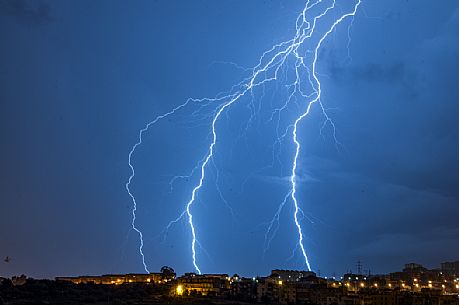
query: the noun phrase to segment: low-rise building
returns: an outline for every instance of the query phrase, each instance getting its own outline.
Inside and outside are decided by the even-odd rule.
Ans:
[[[257,299],[257,278],[237,278],[237,280],[234,276],[230,282],[231,290],[231,295],[233,299],[244,301],[253,301]]]
[[[459,277],[459,261],[454,261],[456,262],[445,262],[441,263],[441,272],[442,272],[446,275],[455,277]]]
[[[103,284],[107,285],[112,284],[138,283],[158,283],[167,282],[169,279],[164,278],[162,273],[151,273],[147,274],[112,274],[97,276],[89,276],[67,277],[56,277],[56,281],[67,281],[71,282],[75,284],[86,284],[90,283],[97,284]]]
[[[175,295],[201,295],[205,296],[207,295],[216,296],[225,295],[229,294],[231,288],[230,284],[231,278],[226,274],[204,274],[200,275],[193,273],[186,273],[185,275],[177,279],[177,286],[175,289]]]
[[[271,273],[270,277],[276,278],[283,281],[299,281],[300,279],[312,276],[316,276],[315,272],[309,271],[291,270],[275,269],[271,271]]]

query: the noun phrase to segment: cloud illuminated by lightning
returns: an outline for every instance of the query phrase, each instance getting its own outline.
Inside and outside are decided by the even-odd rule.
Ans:
[[[191,255],[193,266],[197,272],[202,273],[197,261],[196,244],[200,245],[197,238],[197,231],[193,217],[192,208],[201,189],[205,182],[207,169],[213,159],[219,134],[217,126],[221,117],[234,104],[240,102],[247,95],[253,95],[254,89],[279,79],[282,70],[287,64],[288,60],[292,58],[294,62],[295,79],[288,87],[291,91],[283,106],[272,110],[271,121],[277,116],[277,144],[280,144],[290,133],[294,146],[294,153],[289,180],[289,190],[268,228],[265,238],[265,251],[273,237],[267,237],[272,230],[275,234],[276,228],[274,222],[278,224],[280,212],[290,197],[294,207],[293,219],[297,230],[298,238],[297,246],[301,251],[306,267],[311,271],[311,267],[304,243],[304,238],[299,216],[302,213],[297,196],[298,180],[298,160],[301,148],[298,138],[298,127],[301,122],[310,112],[314,104],[318,104],[325,119],[322,129],[329,123],[332,127],[334,140],[337,143],[334,123],[328,115],[321,101],[322,91],[322,86],[317,74],[317,65],[320,48],[329,35],[347,18],[353,19],[361,3],[361,0],[353,0],[353,9],[349,12],[338,15],[330,13],[336,11],[337,2],[349,2],[349,0],[308,0],[304,8],[296,20],[294,37],[289,40],[277,44],[262,54],[257,65],[251,69],[251,75],[231,88],[231,90],[214,98],[190,99],[168,112],[157,117],[140,130],[137,143],[133,146],[129,154],[129,166],[131,170],[131,174],[125,186],[133,203],[132,216],[132,229],[138,233],[140,240],[139,251],[145,271],[148,272],[143,249],[144,244],[142,232],[136,225],[137,202],[130,189],[130,185],[135,175],[132,157],[137,147],[142,144],[142,136],[150,127],[166,117],[171,116],[186,107],[191,103],[199,105],[199,109],[191,114],[195,114],[202,108],[211,105],[215,107],[211,117],[211,141],[203,158],[195,169],[199,174],[198,182],[193,188],[184,210],[179,217],[171,221],[166,229],[186,216],[191,232]],[[299,96],[304,102],[303,110],[281,135],[279,131],[279,122],[281,113],[287,109],[294,96]],[[317,25],[327,15],[331,15],[334,21],[323,30],[317,30]],[[305,92],[302,76],[307,73],[307,83],[310,93]],[[178,176],[173,179],[180,178],[186,176]]]

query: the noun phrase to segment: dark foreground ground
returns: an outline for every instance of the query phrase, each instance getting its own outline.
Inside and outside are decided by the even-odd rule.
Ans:
[[[173,297],[168,295],[171,288],[165,285],[141,284],[106,285],[80,284],[76,285],[71,283],[51,281],[47,280],[28,280],[24,285],[17,286],[13,286],[10,281],[5,281],[0,284],[0,305],[37,304],[58,304],[62,305],[79,304],[121,304],[132,305],[163,304],[182,305],[188,304],[217,305],[234,304],[245,305],[254,303],[247,303],[234,300],[226,300],[217,298],[199,297]]]

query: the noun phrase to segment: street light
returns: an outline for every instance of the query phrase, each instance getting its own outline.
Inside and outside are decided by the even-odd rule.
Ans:
[[[182,285],[178,285],[176,289],[177,296],[178,295],[180,296],[183,295],[183,287]]]

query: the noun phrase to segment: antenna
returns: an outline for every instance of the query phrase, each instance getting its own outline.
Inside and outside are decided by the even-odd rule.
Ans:
[[[362,264],[360,260],[358,262],[357,260],[357,264],[356,266],[358,271],[357,271],[360,276],[362,273]]]

